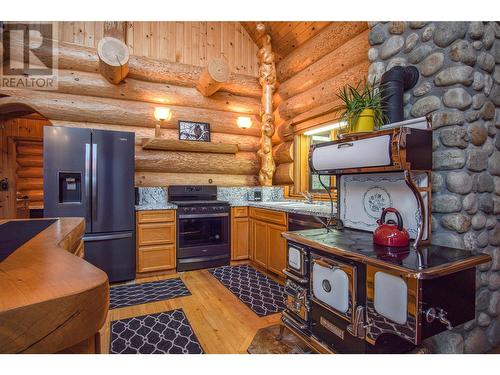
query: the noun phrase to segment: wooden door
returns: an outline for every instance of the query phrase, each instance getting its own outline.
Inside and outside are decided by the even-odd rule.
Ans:
[[[267,269],[267,234],[267,223],[255,220],[253,223],[252,233],[254,253],[254,261],[259,265]]]
[[[231,260],[244,260],[249,258],[249,225],[248,218],[244,217],[238,218],[233,218],[232,223],[231,232],[231,240],[232,244],[231,249]]]
[[[285,277],[282,271],[286,265],[286,240],[280,235],[287,230],[286,226],[282,226],[273,224],[267,224],[267,248],[268,252],[267,263],[267,269],[276,274]]]

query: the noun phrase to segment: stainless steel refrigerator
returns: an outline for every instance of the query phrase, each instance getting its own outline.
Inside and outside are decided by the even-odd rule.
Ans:
[[[84,217],[86,221],[86,232],[84,237],[85,251],[84,258],[107,273],[111,282],[130,280],[135,278],[135,216],[134,204],[135,200],[134,185],[134,149],[135,137],[134,133],[77,128],[46,126],[44,130],[43,154],[44,176],[44,217]]]

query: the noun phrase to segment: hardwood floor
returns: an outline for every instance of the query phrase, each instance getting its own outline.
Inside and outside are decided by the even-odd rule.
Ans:
[[[110,310],[106,322],[100,332],[101,336],[101,353],[109,353],[110,325],[111,321],[137,316],[157,313],[182,308],[205,352],[212,354],[222,354],[247,353],[247,349],[258,329],[275,324],[280,321],[280,314],[275,314],[264,317],[259,317],[236,297],[206,270],[193,271],[140,279],[137,283],[180,277],[191,292],[190,296],[176,298],[168,300]]]

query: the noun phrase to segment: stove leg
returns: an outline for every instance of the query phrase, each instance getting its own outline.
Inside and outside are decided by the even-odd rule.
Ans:
[[[279,329],[279,333],[276,337],[277,342],[278,341],[281,341],[283,337],[284,332],[286,328],[286,326],[282,323],[281,322]]]

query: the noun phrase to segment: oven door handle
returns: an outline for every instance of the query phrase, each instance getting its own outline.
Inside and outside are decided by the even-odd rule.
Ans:
[[[331,263],[322,258],[317,258],[319,259],[313,259],[313,262],[323,267],[331,269],[339,269],[341,268],[337,265]]]
[[[229,215],[229,213],[215,213],[213,214],[182,214],[177,217],[180,219],[200,218],[205,218],[224,217],[228,217]]]

